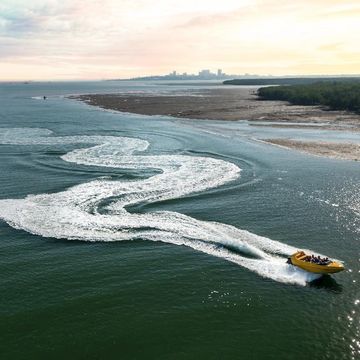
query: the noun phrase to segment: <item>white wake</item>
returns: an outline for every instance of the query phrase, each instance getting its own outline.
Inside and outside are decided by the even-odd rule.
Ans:
[[[213,158],[178,155],[140,155],[150,144],[146,141],[134,138],[105,136],[77,136],[55,137],[48,129],[23,129],[0,129],[0,144],[32,145],[81,144],[92,144],[92,147],[74,150],[62,156],[63,160],[77,164],[128,169],[157,169],[162,172],[143,180],[127,181],[99,179],[72,187],[60,193],[36,195],[29,195],[24,199],[16,199],[0,200],[0,217],[13,227],[46,237],[92,241],[116,241],[140,239],[165,242],[189,247],[227,260],[240,265],[265,277],[281,282],[301,284],[314,280],[317,276],[285,264],[283,255],[293,254],[297,249],[279,242],[221,223],[201,221],[179,213],[167,211],[160,211],[142,214],[131,213],[127,211],[127,207],[139,204],[173,199],[219,186],[236,179],[240,176],[240,169],[234,164]],[[106,206],[101,206],[105,201],[110,203]]]

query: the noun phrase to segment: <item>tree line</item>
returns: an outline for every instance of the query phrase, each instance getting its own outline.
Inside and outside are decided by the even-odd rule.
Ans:
[[[300,85],[316,83],[321,82],[353,82],[360,81],[360,77],[341,77],[336,77],[287,77],[277,78],[273,77],[263,78],[257,77],[259,78],[250,78],[227,80],[223,81],[223,85]]]
[[[324,82],[323,81],[310,84],[299,85],[279,86],[271,86],[258,89],[258,95],[261,99],[268,100],[280,100],[287,101],[293,104],[302,105],[321,105],[333,110],[346,110],[358,113],[360,113],[360,81],[330,81]]]

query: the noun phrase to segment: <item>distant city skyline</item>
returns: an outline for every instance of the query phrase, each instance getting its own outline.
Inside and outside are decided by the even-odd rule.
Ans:
[[[248,73],[262,75],[270,74],[275,75],[355,74],[360,72],[360,34],[359,30],[360,4],[358,0],[305,0],[301,1],[255,0],[191,1],[157,0],[156,5],[151,0],[89,0],[85,2],[78,0],[0,0],[0,80],[44,80],[129,78],[146,74],[152,75],[169,73],[175,69],[180,73],[191,73],[200,68],[212,69],[221,68],[230,74]]]
[[[230,79],[234,77],[259,77],[259,75],[246,73],[242,74],[228,74],[221,69],[219,67],[216,71],[208,69],[202,69],[197,72],[191,73],[185,72],[181,73],[176,70],[174,70],[167,74],[163,75],[147,75],[130,78],[133,80],[193,80],[197,79],[202,80],[211,80],[220,79],[218,80]]]
[[[266,75],[260,74],[243,73],[235,74],[228,74],[221,69],[219,67],[216,71],[208,69],[203,69],[196,72],[190,73],[185,72],[181,73],[176,70],[174,70],[166,74],[149,75],[145,75],[128,78],[114,78],[108,80],[219,80],[242,79],[257,79],[262,78],[266,79],[287,78],[330,78],[359,77],[360,74],[338,74],[334,75],[328,74],[300,75],[294,75],[290,74],[280,75],[264,74]]]

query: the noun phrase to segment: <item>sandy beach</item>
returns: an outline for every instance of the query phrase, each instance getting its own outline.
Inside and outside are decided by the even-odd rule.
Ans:
[[[248,120],[252,126],[261,126],[303,128],[315,128],[321,130],[331,130],[360,131],[360,115],[343,111],[332,111],[316,106],[300,106],[281,101],[260,101],[256,94],[257,87],[237,87],[237,88],[186,90],[186,94],[169,91],[165,95],[137,94],[89,94],[70,97],[86,102],[87,104],[117,111],[147,115],[160,115],[171,116],[176,118],[218,120],[231,121]],[[351,144],[319,142],[303,142],[286,139],[266,139],[267,142],[303,152],[340,159],[359,160],[359,145]]]

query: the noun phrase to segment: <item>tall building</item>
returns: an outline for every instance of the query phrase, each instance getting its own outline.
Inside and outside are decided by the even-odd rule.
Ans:
[[[209,77],[211,74],[210,70],[206,69],[202,70],[199,72],[199,77]]]

